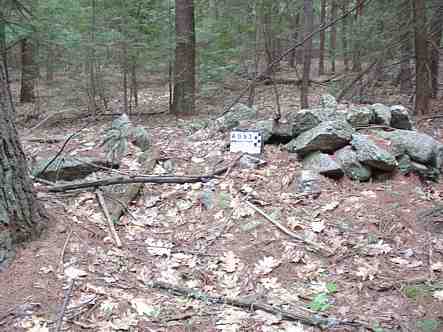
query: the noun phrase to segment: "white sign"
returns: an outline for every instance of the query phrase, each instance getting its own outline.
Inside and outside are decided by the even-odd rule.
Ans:
[[[261,154],[263,150],[263,142],[262,133],[260,130],[240,129],[235,130],[231,131],[230,138],[230,152],[241,152],[251,154]]]

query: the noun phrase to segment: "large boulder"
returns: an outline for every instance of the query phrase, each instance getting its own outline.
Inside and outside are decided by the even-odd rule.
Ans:
[[[366,107],[360,107],[358,108],[354,108],[347,112],[346,116],[346,120],[354,127],[360,127],[367,126],[373,121],[374,115],[373,111],[370,109]]]
[[[436,168],[427,166],[413,161],[411,159],[408,155],[403,155],[398,159],[399,169],[400,173],[406,175],[410,173],[416,174],[422,178],[433,181],[438,181],[440,173]]]
[[[407,109],[404,106],[400,105],[395,105],[390,107],[391,113],[391,127],[399,129],[412,130],[413,128],[412,120],[411,119]]]
[[[319,152],[313,152],[308,155],[302,160],[303,168],[305,169],[314,171],[320,174],[334,178],[343,176],[343,171],[338,163],[334,159],[331,155],[326,154]]]
[[[371,169],[361,163],[358,159],[357,154],[349,145],[339,150],[334,154],[336,160],[341,167],[345,175],[351,179],[354,180],[363,182],[369,180],[372,174]]]
[[[301,156],[303,156],[313,151],[332,152],[344,146],[350,142],[354,130],[350,125],[350,124],[344,121],[327,121],[321,123],[316,127],[301,134],[286,145],[289,152],[295,152]]]
[[[274,125],[275,121],[271,120],[261,120],[256,123],[256,128],[262,131],[263,139],[264,143],[268,143],[270,140],[273,134],[274,129]]]
[[[391,122],[391,117],[392,117],[391,113],[391,109],[388,106],[378,103],[370,106],[369,108],[373,111],[374,115],[374,123],[377,124],[381,125],[390,126]]]
[[[378,146],[375,142],[371,140],[368,136],[360,134],[354,134],[352,137],[351,144],[355,151],[357,155],[357,159],[364,164],[377,169],[384,171],[393,171],[397,167],[397,163],[395,158],[392,154]]]
[[[257,111],[255,107],[249,107],[246,105],[238,103],[232,107],[227,113],[220,117],[216,119],[216,123],[215,124],[218,129],[223,131],[232,129],[240,125],[240,121],[251,120],[255,119],[257,115]]]
[[[289,123],[283,123],[272,120],[261,120],[256,123],[255,127],[262,131],[264,143],[277,142],[286,143],[290,141],[293,137],[292,130],[292,125]]]
[[[377,135],[392,142],[393,149],[397,155],[408,154],[413,161],[434,167],[442,171],[443,161],[443,144],[439,142],[432,137],[424,133],[420,133],[415,131],[398,129],[396,130],[387,132],[383,131],[376,131]]]
[[[306,131],[310,130],[320,124],[322,120],[320,115],[321,109],[304,109],[290,115],[290,122],[292,125],[292,135],[295,137]]]
[[[337,101],[335,97],[329,94],[325,94],[320,97],[320,106],[324,109],[332,109],[336,110],[338,105]]]

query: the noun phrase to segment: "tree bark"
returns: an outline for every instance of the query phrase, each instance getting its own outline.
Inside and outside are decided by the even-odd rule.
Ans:
[[[19,141],[14,121],[14,109],[4,66],[2,61],[0,64],[0,107],[1,111],[0,116],[0,270],[14,255],[14,246],[18,243],[34,238],[39,235],[45,225],[47,218],[44,211],[37,201],[32,189],[32,183],[28,173],[26,159]]]
[[[348,35],[347,37],[348,29],[348,25],[349,19],[350,18],[346,17],[342,20],[342,31],[341,35],[342,39],[343,57],[344,67],[345,67],[345,71],[349,71],[349,60],[348,39]],[[341,6],[342,13],[346,13],[348,5],[348,1],[346,0],[342,0],[342,8]]]
[[[411,44],[410,33],[408,30],[402,38],[403,38],[401,45],[401,58],[399,78],[400,86],[400,93],[405,94],[410,94],[412,89],[412,83],[411,79],[412,77],[412,73],[410,64],[411,50],[412,45]]]
[[[292,30],[293,30],[291,46],[299,41],[299,36],[301,35],[299,31],[301,30],[300,27],[300,13],[297,13],[293,19]],[[294,68],[296,63],[300,60],[297,54],[299,54],[298,49],[295,49],[290,53],[289,58],[289,67]]]
[[[442,36],[443,24],[443,2],[440,0],[434,0],[432,4],[433,13],[430,26],[430,39],[431,43],[430,48],[430,69],[432,76],[432,97],[436,98],[438,93],[439,87],[439,66],[440,54],[439,49],[441,41]]]
[[[309,108],[308,97],[309,91],[310,71],[311,67],[312,41],[312,37],[309,40],[305,42],[303,49],[303,76],[301,88],[301,108]],[[304,36],[309,35],[313,30],[313,0],[304,0]]]
[[[426,9],[424,0],[412,0],[414,20],[415,36],[416,83],[415,114],[418,115],[424,115],[428,113],[429,109],[429,103],[431,94],[430,91],[432,82],[431,82],[429,54],[428,50],[427,39],[428,36],[426,26]]]
[[[331,70],[332,74],[334,74],[336,70],[336,57],[337,35],[337,28],[335,24],[331,27],[330,40],[330,46],[331,66]],[[336,0],[332,0],[331,3],[331,19],[332,21],[336,19],[337,17],[338,7],[337,2]]]
[[[318,71],[319,76],[325,74],[324,58],[325,56],[324,51],[325,53],[325,32],[324,30],[320,32],[320,36],[319,57],[319,73]],[[322,27],[325,23],[326,15],[326,0],[321,0],[320,19],[320,24]]]
[[[22,70],[21,79],[20,102],[23,103],[31,103],[35,101],[35,82],[37,77],[36,66],[33,59],[33,46],[32,41],[26,38],[21,40],[21,62]]]
[[[194,14],[194,5],[193,0],[175,0],[176,8],[176,44],[175,53],[174,82],[172,112],[176,114],[190,114],[194,112],[195,108],[195,37]]]
[[[360,48],[361,47],[360,43],[358,39],[354,42],[353,53],[353,65],[352,69],[354,72],[358,72],[362,71],[361,57],[361,53]],[[363,7],[364,1],[362,0],[356,0],[356,4],[357,8],[355,16],[355,25],[361,24],[359,23],[360,19],[363,15]]]

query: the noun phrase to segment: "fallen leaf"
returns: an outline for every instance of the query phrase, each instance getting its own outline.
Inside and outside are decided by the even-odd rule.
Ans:
[[[313,232],[317,233],[321,233],[326,227],[326,226],[323,220],[319,222],[313,222],[311,223],[311,227],[313,231]]]
[[[433,293],[433,297],[439,300],[439,301],[443,301],[443,290],[439,290],[441,291],[436,291]]]
[[[337,201],[333,201],[329,203],[322,207],[321,210],[323,212],[331,211],[335,209],[339,206],[339,202]]]
[[[238,257],[236,256],[234,252],[230,251],[226,252],[228,253],[225,253],[222,259],[223,264],[222,266],[223,270],[229,273],[235,272],[240,261]]]
[[[258,274],[264,275],[268,274],[281,264],[281,260],[276,260],[275,258],[271,256],[267,256],[260,260],[255,266],[255,273]]]

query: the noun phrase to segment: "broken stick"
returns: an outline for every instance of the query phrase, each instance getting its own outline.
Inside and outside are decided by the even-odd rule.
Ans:
[[[120,239],[115,229],[114,224],[110,215],[104,199],[103,194],[99,188],[95,192],[100,206],[101,206],[104,215],[106,220],[107,221],[111,236],[114,240],[117,247],[119,248],[123,247]]]
[[[296,234],[275,220],[263,211],[250,202],[246,200],[245,203],[250,207],[261,215],[275,226],[281,231],[287,235],[306,244],[316,251],[323,252],[327,256],[331,256],[334,252],[328,248],[318,244],[314,242],[304,238]]]

